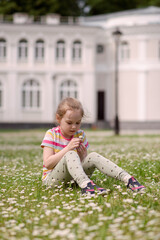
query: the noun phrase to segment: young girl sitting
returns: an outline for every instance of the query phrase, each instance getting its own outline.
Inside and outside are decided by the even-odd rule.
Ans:
[[[127,186],[127,187],[133,191],[142,191],[145,187],[140,184],[135,178],[130,175],[125,171],[109,160],[99,154],[94,152],[87,154],[87,150],[89,146],[86,136],[83,130],[80,129],[81,121],[84,115],[84,111],[82,106],[80,102],[76,99],[72,98],[67,98],[62,100],[57,109],[56,115],[56,119],[59,125],[47,131],[41,145],[43,149],[43,175],[42,180],[45,185],[53,187],[63,182],[66,183],[73,180],[78,184],[82,191],[82,193],[99,194],[106,195],[106,190],[98,186],[91,181],[89,177],[90,177],[96,168],[106,175],[120,180],[124,182]]]

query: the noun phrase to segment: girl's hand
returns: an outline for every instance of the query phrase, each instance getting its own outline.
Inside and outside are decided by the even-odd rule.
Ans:
[[[87,150],[84,144],[82,143],[81,142],[78,148],[77,147],[77,152],[81,160],[82,162],[83,160],[87,155]]]
[[[68,150],[68,151],[73,150],[79,147],[80,145],[81,140],[78,138],[73,138],[69,143],[67,146]]]

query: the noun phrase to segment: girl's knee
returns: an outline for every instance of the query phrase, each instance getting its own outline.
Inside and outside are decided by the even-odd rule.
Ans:
[[[95,152],[92,152],[88,154],[88,158],[90,159],[101,156],[99,154]]]
[[[72,157],[76,156],[77,157],[78,156],[77,152],[73,151],[75,150],[71,150],[67,152],[64,156],[69,157],[71,157],[74,156]]]

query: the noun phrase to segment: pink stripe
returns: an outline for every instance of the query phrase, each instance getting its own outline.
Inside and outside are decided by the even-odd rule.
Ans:
[[[67,146],[68,145],[63,145],[59,143],[53,142],[54,147],[55,146],[58,146],[63,148]]]
[[[67,146],[68,145],[64,145],[54,142],[55,141],[43,140],[43,143],[41,144],[45,143],[49,144],[63,148]]]
[[[139,189],[142,188],[146,188],[143,186],[138,186],[140,187],[135,187],[131,189],[133,190]]]
[[[88,145],[88,141],[87,144],[84,146],[87,148],[89,144]]]
[[[53,146],[54,142],[53,141],[45,140],[44,139],[42,143],[52,144]]]

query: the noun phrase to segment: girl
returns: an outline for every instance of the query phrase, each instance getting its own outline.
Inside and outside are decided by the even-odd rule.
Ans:
[[[93,194],[97,193],[102,195],[106,194],[106,190],[98,186],[91,181],[89,177],[91,176],[95,168],[99,169],[103,173],[109,176],[113,177],[122,181],[127,185],[127,187],[133,191],[140,191],[145,188],[135,178],[130,175],[125,171],[109,160],[99,154],[94,152],[87,154],[87,150],[89,146],[86,136],[83,130],[80,129],[81,121],[84,115],[84,111],[82,106],[80,102],[76,99],[72,98],[67,98],[62,100],[57,109],[56,115],[56,119],[59,125],[58,127],[55,127],[47,131],[41,145],[43,149],[43,175],[42,179],[44,184],[53,187],[63,182],[66,183],[73,179],[78,184],[82,191],[82,193],[88,193]]]

